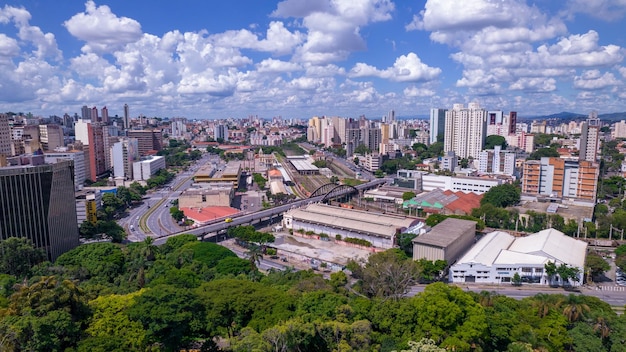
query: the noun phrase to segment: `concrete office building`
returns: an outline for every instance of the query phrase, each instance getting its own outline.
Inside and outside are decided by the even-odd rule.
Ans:
[[[133,179],[133,164],[139,160],[138,141],[134,138],[123,138],[111,147],[111,158],[113,166],[113,174],[116,179],[120,179],[129,180]]]
[[[178,199],[179,204],[179,208],[194,208],[201,209],[215,206],[230,207],[234,198],[235,190],[231,182],[216,182],[214,183],[198,183],[193,185],[193,187],[182,192]]]
[[[53,261],[60,255],[76,247],[79,243],[77,217],[74,199],[73,164],[72,160],[63,160],[53,164],[44,164],[44,155],[33,155],[27,165],[8,166],[0,168],[0,239],[6,239],[10,237],[20,237],[30,239],[36,247],[45,250],[48,260]],[[26,161],[21,157],[20,162]]]
[[[160,130],[128,130],[127,133],[127,137],[132,138],[136,138],[138,142],[139,153],[142,157],[158,151],[162,149],[163,145],[163,138],[162,134]]]
[[[484,146],[484,142],[486,137],[487,123],[487,110],[480,108],[479,103],[470,103],[467,109],[463,104],[454,104],[453,109],[445,112],[444,152],[454,151],[459,158],[467,158],[472,157],[477,159]]]
[[[45,151],[50,151],[54,150],[59,147],[64,147],[64,136],[62,127],[59,125],[47,124],[45,125],[39,125],[39,137],[42,148]]]
[[[85,156],[83,151],[77,150],[69,150],[63,146],[62,148],[58,148],[54,151],[44,153],[45,162],[50,164],[58,162],[64,160],[72,160],[74,167],[74,187],[76,191],[82,189],[86,179],[86,175],[87,171],[85,165]]]

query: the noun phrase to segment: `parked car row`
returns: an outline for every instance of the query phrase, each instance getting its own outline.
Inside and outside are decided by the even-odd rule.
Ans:
[[[616,284],[622,286],[626,286],[626,274],[618,268],[616,271]]]

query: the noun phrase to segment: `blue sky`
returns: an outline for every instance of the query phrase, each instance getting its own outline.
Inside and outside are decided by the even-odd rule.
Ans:
[[[514,110],[524,116],[570,111],[588,114],[592,109],[602,113],[626,111],[626,35],[626,0],[536,0],[531,2],[511,0],[438,0],[418,1],[398,0],[296,0],[274,1],[242,0],[221,1],[185,0],[175,2],[166,0],[62,1],[25,0],[7,2],[0,10],[0,111],[29,112],[44,116],[80,112],[81,105],[108,107],[110,114],[121,114],[124,103],[130,104],[132,115],[199,118],[245,117],[249,115],[307,118],[317,115],[378,118],[393,108],[399,116],[426,115],[431,107],[449,108],[455,103],[478,102],[487,109]]]

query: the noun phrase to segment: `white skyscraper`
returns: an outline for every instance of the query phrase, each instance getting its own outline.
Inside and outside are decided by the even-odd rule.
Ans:
[[[453,109],[445,112],[444,152],[454,151],[458,158],[478,158],[483,148],[486,135],[488,114],[486,110],[481,108],[478,103],[470,103],[467,109],[463,104],[454,104]]]

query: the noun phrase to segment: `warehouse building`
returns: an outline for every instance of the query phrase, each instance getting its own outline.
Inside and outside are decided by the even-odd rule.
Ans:
[[[325,234],[332,239],[336,239],[338,234],[342,239],[349,238],[355,238],[365,240],[371,243],[373,247],[387,249],[397,246],[396,236],[402,233],[413,231],[423,225],[419,220],[403,216],[376,213],[337,207],[317,203],[301,208],[290,210],[283,215],[284,228],[302,232],[311,231],[316,234]]]
[[[319,168],[314,165],[309,161],[307,157],[303,156],[289,156],[288,160],[300,175],[312,175],[319,174]]]
[[[452,218],[448,218],[436,225],[428,232],[413,239],[413,259],[418,260],[424,258],[431,261],[442,260],[446,260],[448,264],[454,263],[474,243],[476,231],[476,222],[474,221]]]
[[[563,284],[563,280],[557,277],[549,278],[545,271],[545,265],[549,262],[555,263],[557,267],[563,264],[579,269],[578,281],[569,281],[573,286],[582,282],[587,248],[587,243],[568,236],[554,229],[547,229],[525,237],[515,237],[505,232],[495,231],[484,236],[454,265],[450,268],[449,275],[450,282],[461,283],[473,282],[482,283],[510,283],[515,273],[519,274],[523,282],[542,284]]]

